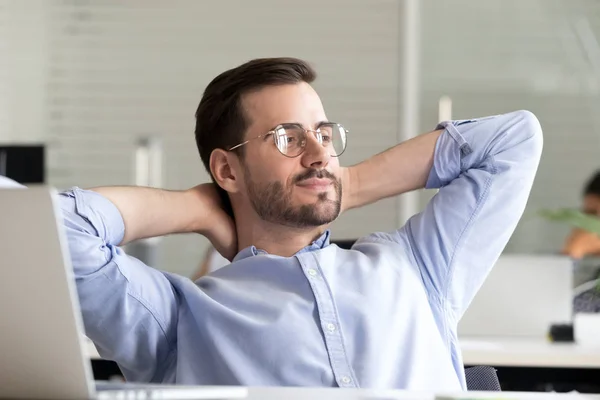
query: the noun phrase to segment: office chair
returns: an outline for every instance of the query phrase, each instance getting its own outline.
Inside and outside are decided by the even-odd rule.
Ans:
[[[495,368],[488,366],[477,366],[473,367],[465,368],[465,373],[467,388],[470,391],[501,391],[501,387],[499,381]]]
[[[574,289],[573,308],[574,313],[582,312],[589,313],[596,313],[600,312],[600,293],[598,289],[600,286],[600,276],[599,278],[585,283]]]

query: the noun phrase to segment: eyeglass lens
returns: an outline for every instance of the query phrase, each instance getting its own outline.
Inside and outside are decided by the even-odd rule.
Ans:
[[[291,124],[278,127],[274,132],[273,136],[277,147],[282,154],[292,157],[299,155],[303,152],[308,140],[306,131],[300,126]],[[347,136],[345,128],[339,124],[335,123],[321,125],[316,131],[309,131],[319,143],[328,149],[330,156],[337,157],[343,153],[346,147]]]

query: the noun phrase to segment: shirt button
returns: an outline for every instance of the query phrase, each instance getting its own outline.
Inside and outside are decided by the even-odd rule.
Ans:
[[[346,376],[342,376],[341,379],[342,383],[347,384],[349,384],[351,381],[350,377]]]
[[[315,276],[317,275],[317,271],[315,269],[309,268],[311,269],[307,269],[309,270],[307,271],[310,276]]]
[[[334,324],[330,323],[328,323],[327,326],[327,330],[330,332],[334,332],[336,328]]]

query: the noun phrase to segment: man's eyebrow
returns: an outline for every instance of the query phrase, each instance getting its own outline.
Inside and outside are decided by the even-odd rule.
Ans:
[[[331,121],[324,120],[319,122],[316,125],[315,129],[317,129],[326,124],[329,124],[330,122]]]
[[[270,131],[274,131],[277,126],[283,126],[283,127],[291,125],[296,125],[305,128],[305,127],[302,123],[298,122],[282,122],[271,128]],[[330,121],[324,120],[322,120],[315,124],[315,129],[317,129],[322,126],[330,123]]]

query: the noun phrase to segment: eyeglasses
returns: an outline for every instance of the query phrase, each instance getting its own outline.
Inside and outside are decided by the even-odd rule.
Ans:
[[[329,150],[329,155],[333,157],[338,157],[346,150],[348,131],[340,124],[332,122],[321,123],[316,130],[305,129],[301,125],[294,123],[281,124],[270,131],[266,133],[229,148],[229,151],[234,150],[250,142],[250,141],[272,135],[275,145],[282,155],[292,158],[301,155],[305,150],[308,140],[307,135],[309,132],[313,134],[318,143]]]

